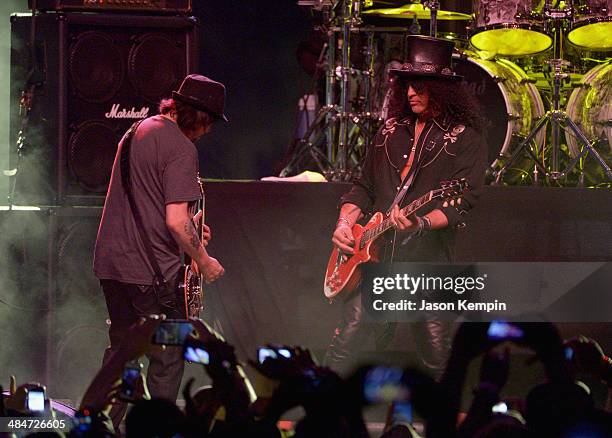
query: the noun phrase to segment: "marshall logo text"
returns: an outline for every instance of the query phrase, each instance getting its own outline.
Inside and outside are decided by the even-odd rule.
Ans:
[[[133,107],[129,110],[125,108],[120,109],[120,104],[112,104],[111,110],[105,114],[105,118],[127,118],[140,119],[148,117],[148,115],[150,108],[148,107],[143,107],[138,111]]]

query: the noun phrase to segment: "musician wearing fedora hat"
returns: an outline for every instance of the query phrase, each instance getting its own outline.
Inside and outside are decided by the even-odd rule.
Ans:
[[[94,272],[100,280],[111,322],[109,330],[110,344],[104,355],[105,362],[117,351],[129,327],[143,316],[164,313],[169,318],[186,317],[179,313],[175,295],[164,291],[173,290],[177,284],[182,252],[186,253],[207,282],[216,281],[225,271],[217,259],[208,254],[206,247],[211,236],[209,228],[205,226],[202,241],[193,223],[194,208],[201,196],[198,178],[198,155],[194,142],[209,131],[216,120],[228,120],[224,113],[225,86],[202,75],[193,74],[186,77],[178,90],[173,92],[172,98],[160,100],[160,114],[143,120],[133,126],[120,143],[115,160],[96,242],[94,258]],[[147,381],[150,392],[153,397],[175,400],[179,390],[184,364],[180,347],[150,353]],[[110,412],[115,426],[119,424],[125,412],[125,403]]]
[[[484,182],[487,153],[484,137],[486,124],[477,103],[452,68],[453,42],[424,36],[412,36],[408,38],[408,57],[399,69],[390,70],[393,91],[388,118],[369,146],[360,177],[355,180],[349,192],[341,197],[340,215],[331,241],[343,253],[352,255],[354,242],[352,227],[359,220],[374,212],[388,212],[395,230],[389,240],[386,261],[449,262],[453,260],[453,240],[455,229],[465,225],[465,215],[475,204],[479,190]],[[356,348],[374,333],[377,339],[377,346],[383,347],[393,336],[396,327],[389,325],[371,325],[364,321],[359,293],[352,293],[344,303],[344,313],[326,354],[326,362],[332,366],[344,362]],[[448,327],[432,315],[423,315],[426,322],[412,326],[421,363],[438,376],[442,371],[448,349]],[[466,178],[471,189],[462,199],[461,204],[433,203],[408,218],[400,214],[400,208],[438,187],[443,180]]]

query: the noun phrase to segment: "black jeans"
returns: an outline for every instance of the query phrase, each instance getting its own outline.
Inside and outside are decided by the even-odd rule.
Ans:
[[[364,319],[360,293],[353,293],[343,304],[342,319],[335,331],[325,356],[325,364],[335,369],[339,369],[346,365],[347,360],[351,355],[357,349],[374,335],[376,350],[383,350],[392,340],[395,334],[397,323],[389,323],[369,322]],[[443,372],[450,349],[450,324],[441,320],[435,315],[424,314],[424,321],[410,323],[416,346],[416,351],[422,366],[426,370],[436,378],[440,378]]]
[[[345,365],[352,352],[359,349],[370,337],[374,336],[376,349],[382,350],[391,343],[395,334],[397,323],[377,323],[364,320],[361,298],[359,288],[347,297],[343,304],[342,316],[326,352],[325,363],[330,367],[339,369]],[[450,351],[452,324],[441,320],[435,312],[423,312],[423,316],[420,322],[409,323],[413,334],[417,352],[421,366],[436,378],[441,377]],[[396,247],[395,261],[408,262],[447,263],[453,258],[451,252],[453,235],[451,231],[444,230],[427,234],[424,238],[412,240],[405,246],[400,242]],[[382,260],[390,260],[390,244],[384,248]],[[397,242],[402,239],[401,234]]]
[[[110,345],[105,351],[103,363],[106,363],[111,356],[119,347],[122,341],[127,335],[127,331],[130,326],[137,322],[140,317],[155,314],[165,313],[168,318],[180,318],[178,310],[160,306],[155,292],[152,286],[129,284],[111,280],[100,280],[101,285],[106,301],[111,323],[109,330]],[[175,401],[179,391],[184,369],[184,364],[181,348],[172,347],[162,351],[148,353],[149,365],[147,372],[147,384],[151,397]],[[116,431],[125,414],[127,407],[126,403],[122,402],[113,407],[110,414]],[[170,310],[175,310],[174,315]]]

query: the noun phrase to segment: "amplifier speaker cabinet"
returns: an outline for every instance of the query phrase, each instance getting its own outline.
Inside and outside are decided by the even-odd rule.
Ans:
[[[52,10],[59,11],[87,11],[91,12],[108,11],[124,11],[169,14],[191,13],[191,0],[36,0],[36,6],[37,10],[46,11]],[[34,0],[27,1],[31,10],[34,6]]]
[[[183,16],[151,16],[75,13],[46,13],[36,16],[36,61],[44,77],[43,84],[36,91],[20,160],[16,144],[21,124],[19,101],[31,68],[29,64],[31,16],[14,14],[11,18],[12,31],[11,52],[11,138],[10,160],[12,169],[19,169],[15,177],[15,203],[42,205],[98,205],[103,202],[118,142],[124,133],[134,121],[155,114],[160,98],[169,97],[186,75],[195,71],[197,64],[198,21],[194,18]]]
[[[4,341],[0,353],[0,368],[18,374],[19,381],[39,381],[47,386],[51,397],[78,401],[101,365],[104,350],[108,343],[108,314],[99,283],[92,271],[93,251],[102,210],[100,207],[53,207],[34,210],[0,210],[0,253],[5,261],[1,264],[2,292],[0,332]]]

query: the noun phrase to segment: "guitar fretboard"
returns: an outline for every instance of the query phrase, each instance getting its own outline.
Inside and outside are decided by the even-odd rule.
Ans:
[[[383,234],[393,226],[388,216],[386,219],[376,226],[365,231],[362,235],[359,247],[361,251],[369,241],[374,240]],[[404,216],[408,216],[414,213],[420,208],[438,196],[435,192],[440,192],[439,188],[438,190],[433,190],[418,198],[405,207],[400,210],[400,213]]]

